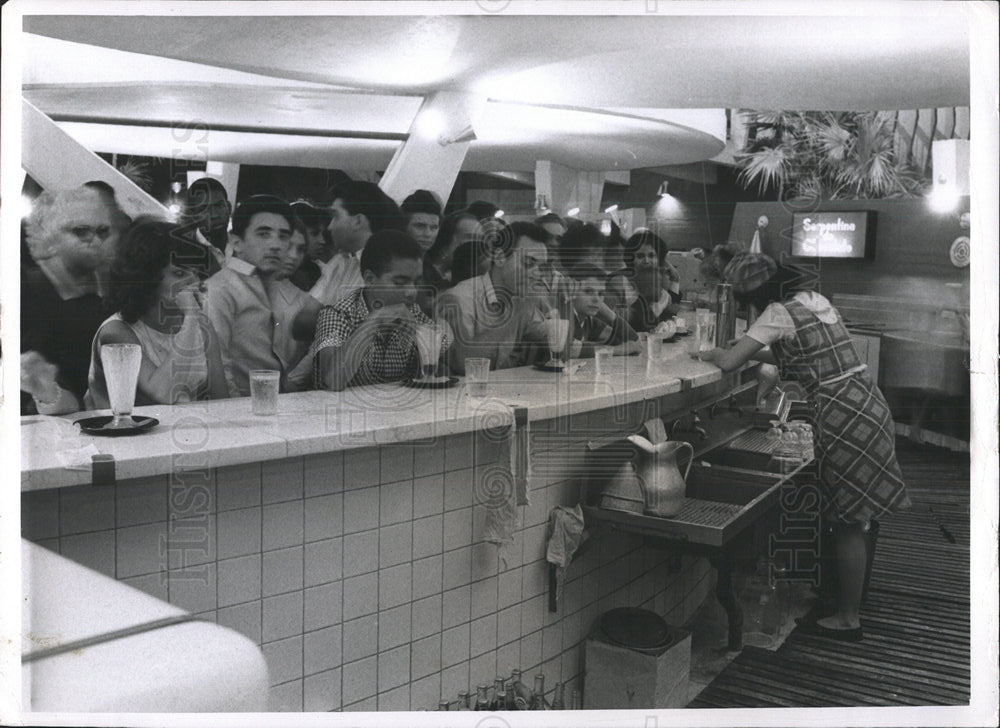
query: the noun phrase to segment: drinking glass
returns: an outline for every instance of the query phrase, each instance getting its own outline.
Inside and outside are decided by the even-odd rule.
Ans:
[[[551,355],[547,366],[563,367],[564,365],[561,356],[565,348],[569,330],[569,321],[565,319],[546,319],[545,324],[548,346]]]
[[[490,359],[481,357],[472,357],[464,359],[467,385],[467,391],[470,396],[479,397],[485,396],[489,377],[490,363]]]
[[[598,379],[603,378],[609,375],[610,371],[610,366],[614,353],[614,349],[610,347],[602,347],[595,350],[595,374]]]
[[[426,380],[434,377],[436,373],[441,344],[443,339],[443,333],[439,328],[429,325],[419,325],[415,332],[415,339],[421,366],[422,379]]]
[[[134,405],[139,370],[141,365],[142,349],[139,344],[118,343],[102,345],[100,354],[113,416],[112,422],[104,426],[110,429],[131,427],[135,424],[131,416]]]
[[[661,359],[663,341],[661,335],[653,333],[650,333],[647,338],[647,357],[649,361],[657,361]]]
[[[715,314],[707,309],[698,309],[696,313],[698,324],[698,332],[699,346],[698,350],[703,351],[709,350],[715,348]]]
[[[254,415],[276,415],[279,388],[280,372],[273,370],[251,370],[249,373],[250,379],[251,399],[252,411]]]

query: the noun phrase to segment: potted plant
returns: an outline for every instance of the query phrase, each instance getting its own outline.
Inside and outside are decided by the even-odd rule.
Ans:
[[[912,166],[908,160],[897,158],[894,144],[896,116],[893,112],[746,111],[748,135],[743,151],[737,155],[738,180],[746,188],[756,185],[761,194],[776,188],[779,199],[839,199],[913,197],[922,195],[930,184],[930,178]]]

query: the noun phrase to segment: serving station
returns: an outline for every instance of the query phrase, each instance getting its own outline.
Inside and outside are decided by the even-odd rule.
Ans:
[[[268,666],[271,710],[421,710],[515,668],[543,673],[573,689],[583,687],[583,641],[599,615],[615,607],[643,607],[680,626],[689,620],[713,586],[708,557],[719,567],[717,594],[729,613],[729,647],[740,648],[740,617],[732,589],[732,565],[759,552],[782,488],[799,474],[769,472],[750,461],[759,456],[731,446],[749,431],[757,384],[753,367],[725,375],[716,366],[692,359],[682,342],[664,344],[658,360],[615,356],[603,377],[595,377],[593,360],[574,360],[570,375],[525,368],[491,372],[485,397],[470,397],[465,385],[433,390],[390,385],[280,395],[276,416],[253,416],[248,398],[136,409],[160,425],[135,437],[109,438],[80,434],[70,417],[25,417],[22,422],[22,536],[196,616],[239,631],[260,647]],[[671,439],[688,441],[695,451],[682,512],[668,519],[601,509],[600,467],[622,438],[639,433],[654,419]],[[550,611],[550,564],[545,560],[551,510],[583,504],[589,537],[569,566],[556,612]],[[491,511],[507,501],[519,449],[527,450],[526,495],[503,547],[485,537]]]

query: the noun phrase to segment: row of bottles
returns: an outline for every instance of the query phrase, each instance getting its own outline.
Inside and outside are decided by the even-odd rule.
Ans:
[[[568,708],[565,702],[565,685],[561,682],[556,683],[551,704],[545,697],[545,678],[542,673],[535,676],[533,690],[529,690],[521,679],[521,670],[514,669],[510,678],[496,677],[492,689],[486,684],[478,684],[474,703],[470,692],[462,692],[458,693],[457,710],[462,711],[472,710],[496,712],[510,710],[563,710]],[[578,710],[582,708],[579,691],[573,689],[569,709]],[[454,702],[441,700],[437,709],[444,711],[450,711]]]

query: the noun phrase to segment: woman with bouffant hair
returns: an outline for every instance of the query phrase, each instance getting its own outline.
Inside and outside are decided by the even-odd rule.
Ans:
[[[133,343],[142,346],[142,356],[135,401],[137,405],[171,404],[200,399],[228,397],[228,393],[217,335],[207,317],[202,313],[200,283],[217,269],[217,262],[208,247],[194,241],[177,225],[153,218],[140,218],[119,243],[110,271],[110,304],[115,313],[101,324],[93,341],[85,404],[90,409],[110,407],[100,353],[101,345],[116,343]]]

